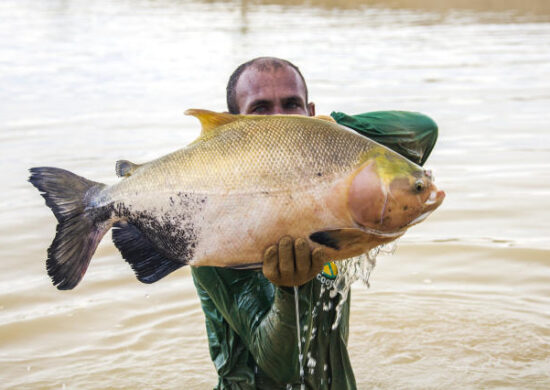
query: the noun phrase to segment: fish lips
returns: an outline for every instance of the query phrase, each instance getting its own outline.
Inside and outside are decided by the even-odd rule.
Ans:
[[[424,207],[423,213],[410,222],[410,223],[406,225],[405,229],[406,229],[423,221],[436,209],[440,206],[444,199],[446,195],[443,190],[435,190],[431,192],[429,199],[424,203]]]

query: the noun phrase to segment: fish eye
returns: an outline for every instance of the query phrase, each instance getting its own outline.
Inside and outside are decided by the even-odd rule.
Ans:
[[[414,189],[416,193],[419,193],[423,191],[425,187],[425,185],[423,181],[421,180],[417,180],[414,184]]]

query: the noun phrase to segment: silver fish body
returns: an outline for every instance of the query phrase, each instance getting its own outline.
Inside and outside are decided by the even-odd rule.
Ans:
[[[119,161],[117,168],[122,180],[109,187],[55,168],[32,168],[30,181],[40,190],[59,221],[57,235],[48,251],[48,272],[59,289],[73,288],[81,279],[102,236],[113,226],[113,241],[142,282],[151,283],[185,264],[196,266],[246,267],[260,264],[263,250],[283,236],[308,237],[311,248],[322,245],[333,259],[344,259],[401,236],[411,224],[433,211],[443,201],[444,193],[436,189],[430,177],[419,167],[383,146],[329,121],[297,116],[238,116],[191,109],[190,114],[197,116],[203,125],[202,135],[187,147],[142,165]]]

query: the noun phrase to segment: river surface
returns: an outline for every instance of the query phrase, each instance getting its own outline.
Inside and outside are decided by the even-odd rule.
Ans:
[[[0,273],[0,389],[203,389],[213,387],[217,380],[208,351],[203,316],[188,269],[182,269],[153,285],[140,284],[106,235],[80,285],[72,291],[57,291],[45,272],[46,250],[55,234],[55,219],[37,192],[27,181],[29,166],[59,166],[99,182],[115,183],[114,162],[120,158],[142,163],[183,146],[199,135],[198,122],[182,114],[187,107],[224,110],[226,78],[239,63],[262,54],[288,58],[302,68],[319,114],[335,110],[350,113],[389,109],[419,111],[431,116],[440,126],[439,140],[426,166],[434,171],[437,185],[448,193],[444,204],[427,221],[411,229],[399,242],[395,254],[378,258],[369,287],[353,285],[349,349],[359,388],[406,389],[550,388],[550,4],[546,1],[434,1],[427,0],[377,1],[214,1],[2,0],[0,7]]]

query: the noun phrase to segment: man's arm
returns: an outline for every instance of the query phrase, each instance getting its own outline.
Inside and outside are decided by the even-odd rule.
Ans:
[[[288,287],[278,287],[267,280],[260,272],[236,270],[211,267],[197,267],[192,269],[193,276],[204,309],[215,307],[223,318],[217,318],[213,313],[210,327],[222,329],[222,321],[225,321],[244,343],[263,372],[281,384],[298,380],[299,376],[298,351],[296,337],[295,301],[293,289]],[[312,278],[320,272],[325,261],[324,254],[320,251],[311,252],[305,240],[299,239],[295,241],[285,236],[278,244],[267,249],[264,256],[265,271],[273,282],[289,286],[306,282],[299,289],[299,301],[300,317],[307,316],[312,310]],[[224,355],[223,351],[213,351],[211,346],[211,353],[217,355],[212,357],[218,369],[218,365],[227,362],[216,362],[216,358]],[[209,334],[218,330],[208,329]]]
[[[249,353],[237,334],[229,326],[214,304],[207,291],[203,289],[198,285],[195,273],[192,268],[193,277],[204,314],[210,354],[219,377],[219,381],[216,389],[227,389],[236,388],[244,390],[247,389],[251,390],[256,388],[256,383],[254,367],[249,364]]]

